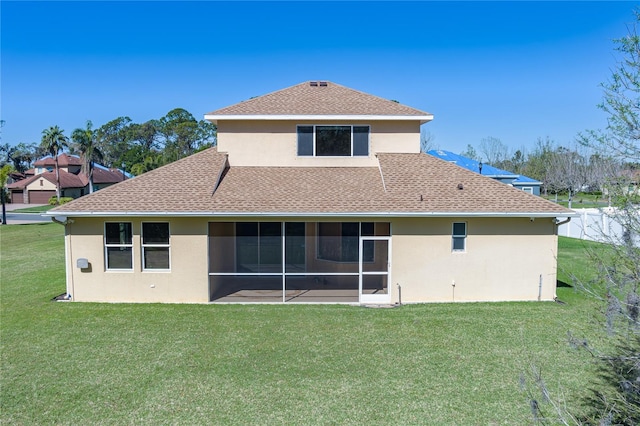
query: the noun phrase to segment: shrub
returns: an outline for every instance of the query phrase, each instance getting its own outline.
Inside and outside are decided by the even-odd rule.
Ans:
[[[55,206],[56,205],[62,205],[67,203],[73,200],[73,198],[71,197],[61,197],[60,199],[60,203],[58,204],[57,198],[55,195],[48,200],[48,204],[51,205]]]

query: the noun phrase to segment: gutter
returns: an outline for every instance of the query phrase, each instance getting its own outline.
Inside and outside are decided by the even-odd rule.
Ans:
[[[58,223],[62,223],[69,217],[120,217],[124,216],[135,217],[406,217],[410,218],[431,217],[489,217],[493,218],[502,217],[549,218],[568,217],[576,217],[580,214],[575,212],[570,213],[512,212],[395,212],[391,211],[385,212],[306,212],[302,213],[282,212],[217,212],[213,211],[207,212],[178,212],[174,211],[154,212],[124,211],[92,212],[81,211],[75,212],[71,211],[62,213],[48,212],[42,216],[50,216]],[[55,215],[64,219],[58,221],[54,219]]]

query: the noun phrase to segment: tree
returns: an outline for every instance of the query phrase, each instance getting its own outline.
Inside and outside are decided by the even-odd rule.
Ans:
[[[435,137],[429,130],[422,132],[421,133],[420,152],[425,153],[429,151],[434,149],[438,149],[436,145],[434,143]]]
[[[92,128],[92,122],[87,120],[85,129],[79,128],[75,129],[72,133],[71,138],[75,148],[80,154],[82,162],[82,172],[88,176],[89,186],[89,192],[94,193],[93,182],[93,176],[94,162],[98,161],[102,161],[103,156],[96,143],[96,133]]]
[[[481,159],[474,147],[470,144],[468,144],[466,150],[460,153],[460,155],[474,160],[480,161]]]
[[[484,156],[487,163],[496,167],[502,167],[502,163],[510,157],[509,151],[509,147],[503,143],[500,139],[493,137],[488,137],[481,140],[479,147],[480,151]]]
[[[39,147],[34,143],[27,143],[21,142],[13,147],[9,154],[9,158],[13,165],[14,169],[18,172],[23,173],[30,168],[33,162],[38,156]]]
[[[568,207],[571,209],[573,198],[576,194],[586,189],[588,182],[588,169],[585,157],[575,150],[561,147],[553,152],[549,159],[548,170],[546,176],[547,183],[550,189],[557,194],[558,192],[565,191],[568,193]]]
[[[197,143],[199,139],[198,130],[198,123],[192,115],[187,111],[181,108],[177,108],[168,112],[167,115],[160,119],[160,127],[164,140],[164,149],[167,162],[171,162],[192,154],[197,147]]]
[[[122,116],[108,122],[97,129],[95,134],[96,138],[96,144],[102,155],[107,166],[112,167],[122,167],[127,152],[130,148],[130,134],[128,127],[131,122],[130,117]]]
[[[617,221],[625,227],[622,235],[610,237],[607,249],[595,251],[589,256],[599,271],[596,279],[591,283],[575,281],[576,285],[600,301],[601,320],[608,337],[608,344],[602,344],[596,347],[580,339],[571,338],[571,342],[594,355],[599,374],[593,381],[590,394],[585,403],[587,410],[581,413],[570,413],[562,409],[563,405],[552,402],[554,417],[564,424],[640,425],[640,200],[638,192],[630,191],[622,176],[616,176],[617,183],[609,185],[613,208],[610,219]],[[603,101],[598,107],[607,114],[608,124],[603,131],[590,131],[578,136],[581,142],[592,149],[602,158],[614,163],[636,163],[640,161],[640,47],[640,39],[634,25],[623,38],[615,40],[617,52],[621,55],[609,81],[602,84],[604,91]],[[550,418],[542,413],[546,405],[539,403],[540,399],[532,399],[531,407],[535,406],[538,418],[544,421]],[[544,396],[546,391],[543,381],[537,379]],[[635,11],[636,25],[640,20],[640,13]]]
[[[2,224],[6,224],[6,200],[7,202],[6,186],[9,174],[14,168],[9,164],[4,164],[0,169],[0,200],[2,207]]]
[[[54,157],[56,180],[56,194],[58,205],[60,202],[60,183],[58,159],[58,154],[66,148],[68,147],[68,138],[64,135],[64,131],[57,126],[53,126],[48,129],[43,130],[42,135],[41,147]]]

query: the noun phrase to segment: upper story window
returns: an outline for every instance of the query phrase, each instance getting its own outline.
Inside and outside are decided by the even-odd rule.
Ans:
[[[333,125],[303,125],[297,127],[298,145],[298,156],[369,156],[369,126]]]

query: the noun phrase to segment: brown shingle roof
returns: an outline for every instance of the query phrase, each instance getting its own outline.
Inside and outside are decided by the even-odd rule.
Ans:
[[[56,212],[81,214],[90,213],[179,214],[258,214],[262,213],[303,214],[418,214],[516,214],[568,215],[571,211],[541,198],[425,154],[379,154],[380,167],[227,167],[226,154],[218,153],[215,147],[176,162],[88,195],[52,210]],[[216,188],[216,183],[221,175],[220,185]]]
[[[58,155],[58,163],[59,167],[66,167],[70,165],[82,165],[82,161],[79,157],[66,154],[67,153],[63,153]],[[44,167],[48,166],[55,167],[55,161],[52,156],[47,156],[36,161],[34,164],[35,167]]]
[[[330,82],[326,82],[326,86],[319,85],[313,86],[308,81],[297,85],[254,98],[206,114],[207,119],[222,119],[226,116],[232,116],[236,115],[247,116],[263,115],[270,116],[313,115],[329,115],[408,116],[414,116],[418,119],[423,119],[431,114],[395,102],[355,90]]]
[[[116,183],[125,180],[122,172],[118,170],[106,170],[99,168],[95,167],[93,170],[93,180],[94,184]]]
[[[59,170],[60,186],[62,189],[71,188],[84,188],[88,183],[88,179],[83,175],[76,175],[72,173],[69,173],[64,170]],[[23,189],[30,184],[38,179],[43,178],[55,185],[56,183],[56,176],[55,172],[45,172],[7,185],[7,188],[12,189]]]

